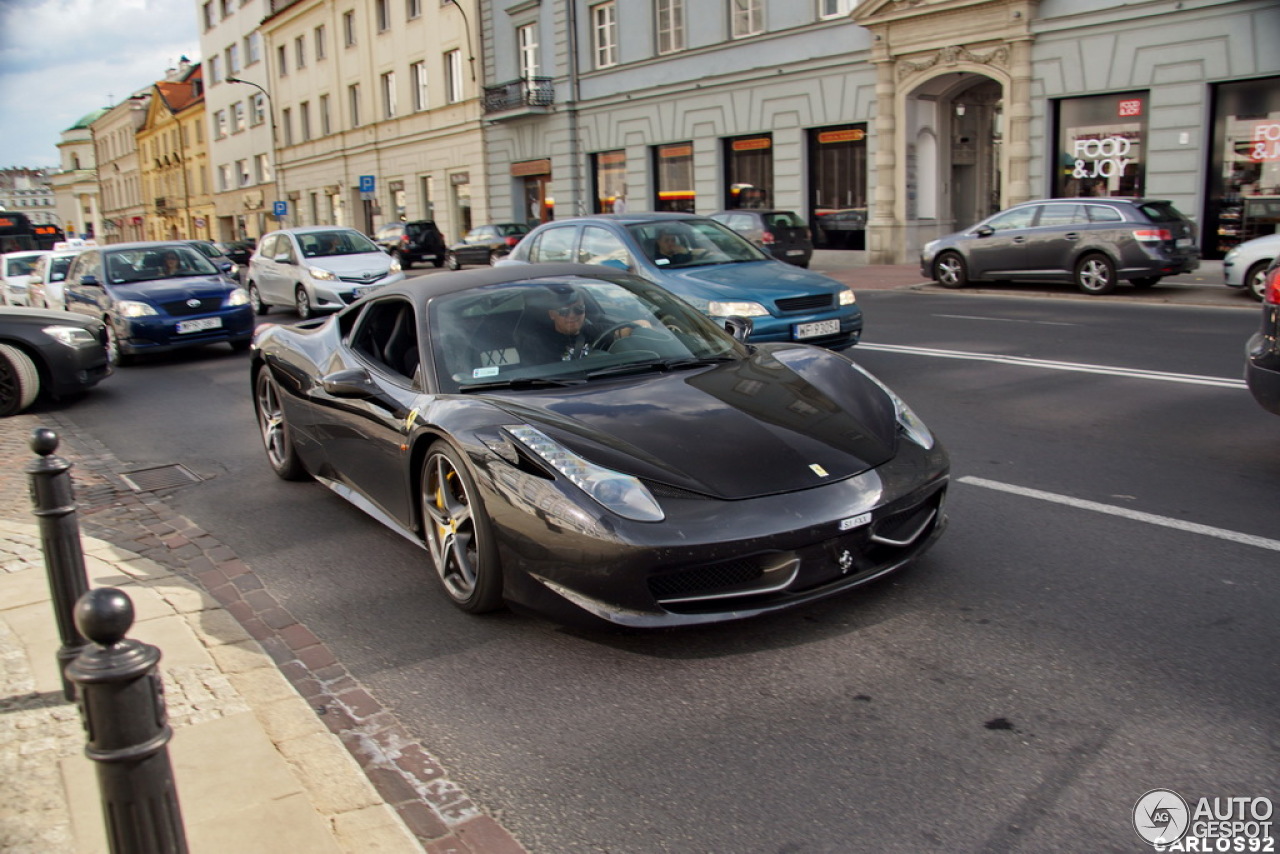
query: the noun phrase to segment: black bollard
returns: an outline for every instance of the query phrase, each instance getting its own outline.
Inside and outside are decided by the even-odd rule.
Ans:
[[[132,602],[123,591],[113,588],[97,588],[85,594],[76,605],[75,618],[79,630],[91,641],[67,668],[67,676],[77,685],[80,713],[88,738],[86,754],[96,764],[110,851],[114,854],[185,854],[187,848],[176,786],[166,746],[173,733],[168,724],[161,679],[156,669],[162,654],[156,647],[124,637],[135,619]]]
[[[38,519],[53,608],[61,642],[57,657],[65,699],[74,700],[74,688],[65,675],[65,666],[76,658],[86,641],[76,628],[73,617],[73,610],[78,600],[88,589],[88,585],[70,474],[71,463],[53,454],[59,443],[58,435],[50,428],[38,428],[32,431],[30,448],[41,457],[26,468],[35,515]]]

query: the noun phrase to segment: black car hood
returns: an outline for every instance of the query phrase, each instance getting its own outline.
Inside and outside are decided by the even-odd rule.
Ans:
[[[595,463],[653,481],[725,499],[739,499],[806,489],[852,476],[890,460],[895,450],[896,426],[894,407],[888,396],[840,355],[816,348],[764,344],[749,358],[705,368],[590,382],[582,386],[546,392],[521,392],[488,397],[490,401]]]

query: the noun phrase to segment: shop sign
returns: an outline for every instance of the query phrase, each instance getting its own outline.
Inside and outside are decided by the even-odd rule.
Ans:
[[[691,157],[693,154],[693,146],[688,144],[673,145],[663,146],[659,148],[659,157],[664,158]]]
[[[1125,99],[1118,102],[1118,116],[1123,117],[1134,117],[1141,116],[1142,112],[1142,103],[1141,99]]]
[[[1270,123],[1259,123],[1255,125],[1249,148],[1249,157],[1253,162],[1280,161],[1280,123],[1274,122]]]
[[[551,172],[551,162],[549,158],[539,159],[540,160],[525,161],[511,164],[510,169],[511,176],[516,177],[526,177],[538,175],[549,175]]]
[[[732,151],[744,151],[766,149],[771,148],[771,140],[768,136],[759,138],[739,139],[733,141],[732,146]]]
[[[1073,143],[1074,166],[1072,170],[1072,177],[1079,179],[1098,178],[1118,178],[1123,176],[1128,166],[1136,162],[1136,158],[1129,156],[1134,153],[1132,140],[1121,134],[1095,138],[1076,138]]]
[[[825,131],[818,134],[818,142],[821,144],[827,144],[845,142],[857,142],[862,141],[865,137],[865,131],[861,129],[846,129],[848,130],[829,131]]]

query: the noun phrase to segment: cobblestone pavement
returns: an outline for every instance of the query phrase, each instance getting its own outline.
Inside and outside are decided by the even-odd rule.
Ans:
[[[338,736],[383,801],[390,805],[427,854],[516,854],[525,850],[498,822],[482,811],[450,777],[440,763],[351,675],[322,642],[278,604],[253,571],[227,546],[166,506],[162,495],[133,491],[120,476],[128,468],[64,414],[54,411],[0,419],[0,566],[9,573],[44,572],[36,527],[25,538],[5,521],[34,524],[26,467],[36,459],[29,442],[35,427],[52,427],[62,440],[55,454],[70,461],[81,534],[135,554],[140,564],[182,579],[189,595],[207,595],[239,624],[235,628],[257,643],[328,730]],[[84,737],[75,708],[57,692],[37,692],[22,646],[0,619],[0,847],[7,854],[40,854],[73,850],[59,773],[59,761],[83,750]],[[246,710],[245,701],[226,677],[227,664],[213,667],[164,666],[166,697],[174,729]]]

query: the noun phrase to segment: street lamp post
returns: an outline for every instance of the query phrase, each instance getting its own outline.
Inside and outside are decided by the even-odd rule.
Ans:
[[[277,126],[274,107],[270,94],[264,87],[254,82],[229,75],[225,80],[229,83],[237,83],[251,86],[259,90],[266,98],[269,116],[271,140],[272,167],[277,199],[284,200],[284,184],[278,148]]]

